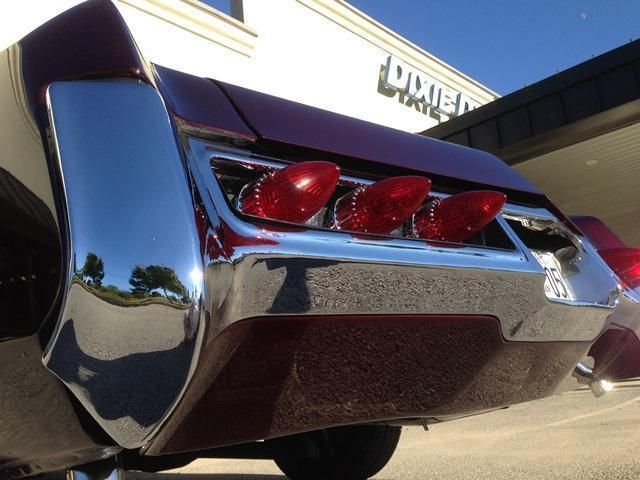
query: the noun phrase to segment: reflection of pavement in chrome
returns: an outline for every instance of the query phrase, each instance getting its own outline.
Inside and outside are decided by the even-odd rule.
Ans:
[[[95,296],[75,283],[71,289],[63,323],[48,362],[48,367],[84,400],[84,405],[109,428],[118,432],[119,438],[131,445],[150,432],[174,402],[184,383],[192,358],[194,342],[185,342],[184,316],[189,311],[160,304],[126,307],[114,305]]]
[[[540,334],[556,339],[594,339],[600,331],[604,321],[602,309],[572,308],[548,303],[542,294],[543,277],[504,271],[487,271],[468,269],[401,267],[385,264],[347,263],[339,264],[324,259],[266,259],[246,260],[237,269],[235,282],[230,294],[241,300],[233,314],[237,317],[244,318],[261,315],[265,313],[280,314],[312,312],[318,314],[379,313],[436,313],[443,314],[482,313],[495,315],[501,319],[506,337],[522,339],[539,339]],[[561,316],[565,322],[558,321]]]
[[[615,479],[640,478],[640,380],[617,384],[613,392],[595,399],[589,390],[584,388],[561,395],[487,414],[432,426],[428,433],[417,427],[405,428],[397,452],[387,467],[374,478],[382,480],[479,479],[545,479]],[[209,459],[197,461],[181,469],[160,474],[129,473],[129,478],[135,480],[285,480],[272,461]]]
[[[170,307],[160,304],[151,304],[143,306],[122,307],[107,302],[96,297],[78,285],[70,287],[73,294],[69,296],[68,316],[75,319],[82,318],[83,322],[75,322],[75,330],[78,343],[83,351],[103,360],[115,359],[133,353],[144,353],[175,348],[182,340],[184,336],[183,321],[185,310]]]

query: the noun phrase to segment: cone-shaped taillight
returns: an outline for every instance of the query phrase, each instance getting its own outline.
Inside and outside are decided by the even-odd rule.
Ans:
[[[413,215],[413,234],[420,238],[456,242],[462,242],[469,239],[492,221],[501,210],[506,200],[506,196],[500,192],[490,191],[472,191],[451,196],[444,199],[437,199],[427,204]]]
[[[598,252],[615,273],[617,274],[624,286],[631,288],[636,288],[640,287],[640,249],[636,248],[625,247],[623,248],[617,248],[603,249]]]
[[[290,165],[282,169],[265,175],[255,182],[244,187],[239,196],[238,206],[241,211],[247,214],[273,219],[299,223],[303,223],[313,216],[328,202],[334,191],[340,175],[340,170],[338,166],[330,162],[320,161],[310,161],[297,164]]]
[[[386,234],[401,226],[423,202],[431,186],[431,181],[427,178],[416,176],[391,177],[368,186],[359,188],[339,199],[335,207],[334,228],[342,230],[380,234]]]

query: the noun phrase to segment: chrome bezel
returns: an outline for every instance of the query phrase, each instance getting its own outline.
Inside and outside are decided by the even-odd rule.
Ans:
[[[604,265],[598,255],[584,243],[582,238],[569,230],[550,212],[545,209],[521,205],[508,202],[496,220],[514,246],[513,250],[491,247],[460,244],[451,244],[447,242],[426,242],[420,239],[367,234],[355,234],[338,230],[331,230],[305,225],[299,233],[292,232],[279,234],[280,238],[289,240],[299,235],[303,236],[307,245],[311,236],[325,245],[333,240],[344,246],[349,245],[356,252],[361,246],[380,247],[384,255],[372,257],[347,255],[345,259],[378,262],[397,262],[431,267],[477,269],[530,273],[543,276],[543,270],[528,248],[508,224],[507,220],[514,220],[546,223],[571,242],[580,253],[575,260],[588,264],[590,271],[598,271]],[[226,165],[240,166],[253,171],[262,169],[273,170],[282,168],[292,162],[241,151],[228,149],[200,139],[185,137],[188,152],[196,170],[201,170],[201,188],[208,190],[215,204],[210,207],[227,222],[239,223],[246,228],[254,219],[238,213],[229,202],[213,173],[216,165]],[[576,300],[545,299],[548,303],[582,307],[613,308],[620,293],[617,283],[611,280],[609,269],[605,266],[604,270],[599,272],[603,282],[609,285],[605,292],[601,289],[602,285],[591,287],[586,284],[581,285]],[[373,183],[378,180],[341,174],[339,185],[355,188]],[[441,198],[448,197],[448,193],[434,191],[430,195]],[[254,218],[262,224],[273,222],[269,220]],[[403,251],[403,255],[391,255],[399,251]],[[323,252],[314,252],[322,257]],[[284,222],[274,222],[289,225]]]

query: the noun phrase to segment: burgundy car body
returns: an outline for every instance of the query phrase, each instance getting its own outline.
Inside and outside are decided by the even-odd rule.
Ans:
[[[622,305],[618,309],[610,318],[605,329],[591,348],[589,354],[594,360],[594,370],[597,375],[613,380],[621,380],[634,378],[640,376],[640,317],[637,306],[640,301],[640,293],[636,290],[626,287],[624,296],[621,301]],[[588,238],[597,250],[602,252],[611,249],[625,248],[626,244],[603,222],[597,218],[589,216],[572,216],[571,220]]]
[[[589,349],[615,305],[619,291],[610,271],[538,189],[492,155],[368,123],[220,82],[199,78],[145,62],[115,7],[107,0],[89,0],[42,26],[4,53],[0,89],[3,123],[10,126],[20,163],[32,166],[27,176],[0,152],[4,272],[0,332],[0,477],[21,477],[92,462],[127,451],[151,457],[256,441],[341,425],[387,422],[435,422],[548,396],[557,391]],[[393,176],[422,175],[432,179],[436,195],[491,188],[507,195],[505,210],[472,245],[428,242],[397,234],[378,236],[248,217],[235,208],[229,192],[241,177],[307,160],[330,160],[341,167],[343,190]],[[550,299],[544,294],[545,274],[530,250],[544,250],[566,260],[566,281],[575,291],[575,299]],[[104,264],[91,274],[90,253]],[[131,291],[122,291],[130,271]],[[150,282],[163,274],[170,280]]]

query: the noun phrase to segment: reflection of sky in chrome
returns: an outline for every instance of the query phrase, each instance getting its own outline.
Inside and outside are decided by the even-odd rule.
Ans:
[[[87,254],[91,251],[103,259],[105,275],[103,285],[113,284],[124,290],[130,290],[129,279],[134,266],[162,265],[174,269],[182,282],[192,292],[194,288],[194,268],[199,269],[197,237],[191,200],[186,193],[186,178],[173,135],[160,99],[150,87],[132,82],[75,82],[54,84],[50,90],[57,137],[60,147],[69,206],[77,268],[82,268]]]
[[[76,206],[75,218],[82,224],[84,232],[96,232],[89,235],[74,235],[74,250],[76,254],[77,268],[82,268],[87,254],[91,251],[103,259],[105,275],[103,285],[112,284],[123,290],[130,290],[129,279],[133,268],[137,265],[146,266],[155,264],[169,267],[175,270],[182,283],[191,291],[193,285],[191,272],[198,266],[197,258],[187,255],[196,244],[198,238],[193,238],[187,228],[179,228],[178,223],[193,223],[189,212],[176,212],[176,207],[162,202],[157,205],[158,209],[168,213],[168,217],[150,212],[146,216],[139,213],[132,213],[130,220],[135,229],[123,223],[124,218],[115,212],[122,212],[121,200],[127,196],[123,195],[112,209],[108,207],[92,209],[86,204]],[[178,217],[181,221],[175,222]],[[144,209],[149,209],[149,204]]]
[[[197,258],[189,258],[187,254],[198,239],[189,238],[189,232],[175,228],[170,222],[165,222],[160,219],[153,221],[150,217],[145,220],[138,218],[135,224],[137,227],[134,232],[121,225],[122,220],[113,215],[98,211],[85,212],[104,221],[100,227],[102,231],[97,235],[76,237],[75,246],[77,268],[83,268],[87,253],[92,252],[103,259],[105,276],[102,282],[105,286],[111,284],[123,290],[130,290],[129,279],[134,266],[162,265],[174,269],[182,283],[191,291],[195,277],[191,274],[197,266]]]

